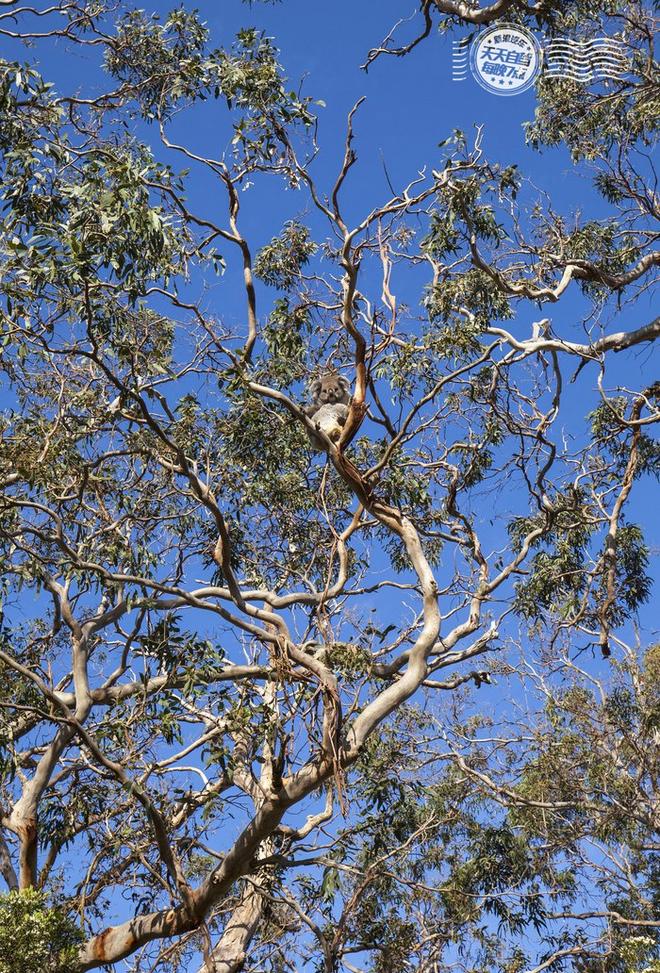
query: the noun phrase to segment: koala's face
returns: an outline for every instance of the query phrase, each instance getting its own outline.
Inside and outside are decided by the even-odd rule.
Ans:
[[[339,376],[327,376],[322,379],[318,395],[318,400],[323,404],[334,404],[342,402],[344,400],[346,393],[345,383],[341,380]]]

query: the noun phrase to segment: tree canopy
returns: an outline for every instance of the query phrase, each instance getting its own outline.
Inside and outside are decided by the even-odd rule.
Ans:
[[[542,973],[660,973],[660,655],[650,614],[660,451],[660,386],[653,360],[660,328],[650,297],[660,261],[660,202],[653,162],[660,98],[651,7],[626,0],[496,0],[489,4],[426,0],[365,51],[362,78],[413,70],[424,47],[503,19],[554,37],[616,36],[626,47],[628,68],[622,78],[587,85],[541,75],[523,140],[540,153],[563,152],[590,201],[584,212],[564,203],[561,184],[539,188],[513,160],[486,151],[486,124],[439,134],[437,150],[399,186],[387,173],[380,202],[348,196],[363,160],[377,149],[360,141],[361,90],[341,132],[323,130],[324,103],[288,72],[276,38],[253,26],[219,39],[189,3],[167,12],[118,0],[0,1],[0,328],[0,558],[2,562],[0,672],[0,973],[318,971],[322,973]],[[309,448],[308,383],[330,368],[349,380],[353,399],[340,439]],[[219,125],[217,152],[208,156],[194,136],[205,125]],[[255,193],[284,218],[255,220],[248,210]],[[317,166],[325,145],[341,152],[331,180]],[[53,64],[63,51],[71,66],[68,88]]]

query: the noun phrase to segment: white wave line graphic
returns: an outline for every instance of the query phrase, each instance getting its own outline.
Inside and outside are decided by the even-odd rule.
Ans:
[[[605,50],[586,52],[574,52],[563,50],[550,49],[545,51],[545,55],[550,58],[557,57],[563,57],[575,61],[587,61],[604,59],[613,60],[619,62],[626,62],[627,60],[624,56],[618,53]]]
[[[572,55],[561,52],[547,52],[547,60],[563,59],[575,63],[602,63],[625,64],[626,62],[624,58],[606,54],[579,55]]]
[[[553,77],[566,77],[578,81],[583,81],[587,82],[597,77],[602,78],[609,78],[617,80],[621,80],[621,73],[613,72],[581,72],[573,71],[569,68],[565,69],[556,68],[546,71],[546,76]]]
[[[607,58],[620,61],[626,59],[622,53],[606,49],[602,49],[585,52],[586,51],[577,51],[567,50],[560,48],[547,48],[546,55],[550,57],[559,56],[566,57],[574,60]]]
[[[618,62],[602,61],[596,61],[578,62],[568,59],[553,58],[546,61],[549,66],[559,65],[557,66],[570,66],[580,70],[591,70],[598,67],[620,69],[624,66]]]
[[[564,79],[573,81],[577,83],[585,84],[589,84],[595,81],[609,80],[618,81],[622,80],[620,75],[611,74],[604,74],[596,76],[588,76],[576,75],[570,72],[551,72],[545,76],[552,79]]]
[[[569,58],[565,58],[561,56],[555,56],[546,58],[546,63],[550,65],[557,64],[565,64],[574,66],[578,68],[592,68],[601,66],[603,67],[621,69],[625,68],[625,63],[617,60],[609,59],[587,59],[581,60]]]
[[[551,65],[546,68],[546,73],[557,72],[570,72],[580,76],[588,76],[600,74],[608,74],[612,76],[622,77],[625,72],[614,68],[596,68],[592,69],[586,68],[578,68],[574,66],[557,64],[558,65]]]
[[[545,73],[547,77],[564,78],[586,84],[596,80],[608,78],[619,80],[628,68],[625,44],[619,39],[601,37],[582,41],[578,41],[571,38],[556,38],[548,40],[544,43],[545,65]]]
[[[578,69],[583,69],[590,70],[602,68],[607,69],[624,70],[626,66],[619,62],[613,61],[592,61],[578,62],[568,59],[552,58],[547,60],[548,66],[562,65],[569,65]]]
[[[588,66],[592,69],[599,69],[603,67],[625,70],[627,62],[624,43],[615,39],[597,38],[587,41],[575,41],[569,38],[558,38],[546,42],[545,47],[546,62],[550,65],[557,63],[569,63],[578,67]]]
[[[559,52],[563,52],[573,56],[583,56],[607,54],[618,57],[625,57],[626,49],[624,45],[613,42],[607,42],[599,43],[596,41],[592,41],[581,43],[570,42],[563,40],[551,40],[544,45],[548,53]]]
[[[626,48],[622,45],[616,45],[612,43],[602,44],[597,44],[594,42],[586,42],[583,44],[569,44],[564,41],[557,41],[553,40],[546,43],[546,48],[553,50],[564,50],[576,53],[583,52],[588,52],[608,51],[619,55],[623,55]]]
[[[622,75],[626,72],[621,67],[613,65],[587,66],[580,66],[567,63],[562,63],[558,62],[546,65],[546,71],[559,70],[557,71],[569,70],[581,74],[589,74],[607,72],[619,75]]]
[[[583,83],[590,83],[591,81],[609,78],[613,80],[622,80],[622,73],[610,72],[591,72],[581,73],[573,71],[569,69],[555,69],[546,71],[546,77],[561,78],[565,78]]]
[[[615,61],[599,60],[576,61],[572,59],[558,58],[549,58],[545,60],[548,66],[557,65],[561,66],[565,65],[574,67],[578,69],[585,69],[589,70],[600,67],[607,68],[612,68],[620,70],[626,67],[620,62]]]
[[[620,52],[604,48],[587,51],[581,50],[580,51],[561,48],[548,48],[545,53],[550,56],[559,55],[569,57],[573,59],[609,57],[621,60],[625,60],[625,56]]]
[[[452,42],[452,81],[457,82],[462,82],[467,80],[469,50],[470,37],[465,37]]]
[[[584,41],[579,41],[569,38],[553,38],[546,41],[547,46],[566,46],[572,48],[577,48],[588,49],[595,46],[605,46],[613,48],[625,48],[624,42],[614,38],[595,38]]]
[[[572,48],[561,45],[550,44],[546,49],[548,53],[561,52],[573,57],[586,56],[601,56],[606,55],[624,58],[625,53],[617,48],[607,47]]]

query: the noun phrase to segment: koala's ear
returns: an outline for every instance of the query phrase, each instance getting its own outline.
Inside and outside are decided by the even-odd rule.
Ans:
[[[349,392],[350,388],[350,384],[348,380],[343,376],[338,376],[339,383],[345,392]]]
[[[318,395],[321,389],[322,384],[321,379],[316,378],[311,384],[309,388],[311,397],[315,399]]]

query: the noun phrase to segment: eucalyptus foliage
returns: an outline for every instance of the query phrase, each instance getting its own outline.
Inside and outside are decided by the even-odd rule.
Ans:
[[[660,261],[657,186],[651,155],[659,117],[651,11],[624,0],[557,2],[422,0],[416,21],[403,23],[364,56],[369,72],[391,71],[437,35],[506,19],[557,36],[617,35],[627,47],[629,69],[622,80],[587,86],[542,77],[525,137],[539,152],[562,146],[595,195],[589,218],[542,194],[509,158],[487,158],[482,132],[450,131],[424,169],[373,206],[343,202],[362,155],[359,95],[341,134],[322,131],[319,102],[285,72],[275,40],[251,27],[221,45],[189,4],[163,14],[120,0],[72,0],[31,6],[0,0],[0,33],[9,51],[0,62],[0,366],[4,390],[0,427],[0,826],[0,973],[123,971],[343,971],[655,973],[660,969],[659,650],[640,621],[653,593],[651,517],[639,499],[660,474],[660,387],[646,366],[660,333],[647,302]],[[331,367],[349,378],[354,395],[342,438],[312,452],[305,405],[309,381]],[[38,53],[53,44],[84,66],[67,91],[39,70]],[[250,201],[281,192],[289,208],[281,227],[248,232]],[[182,116],[218,125],[218,149],[209,156],[177,135]],[[314,167],[324,137],[340,152],[339,169],[327,184]]]

